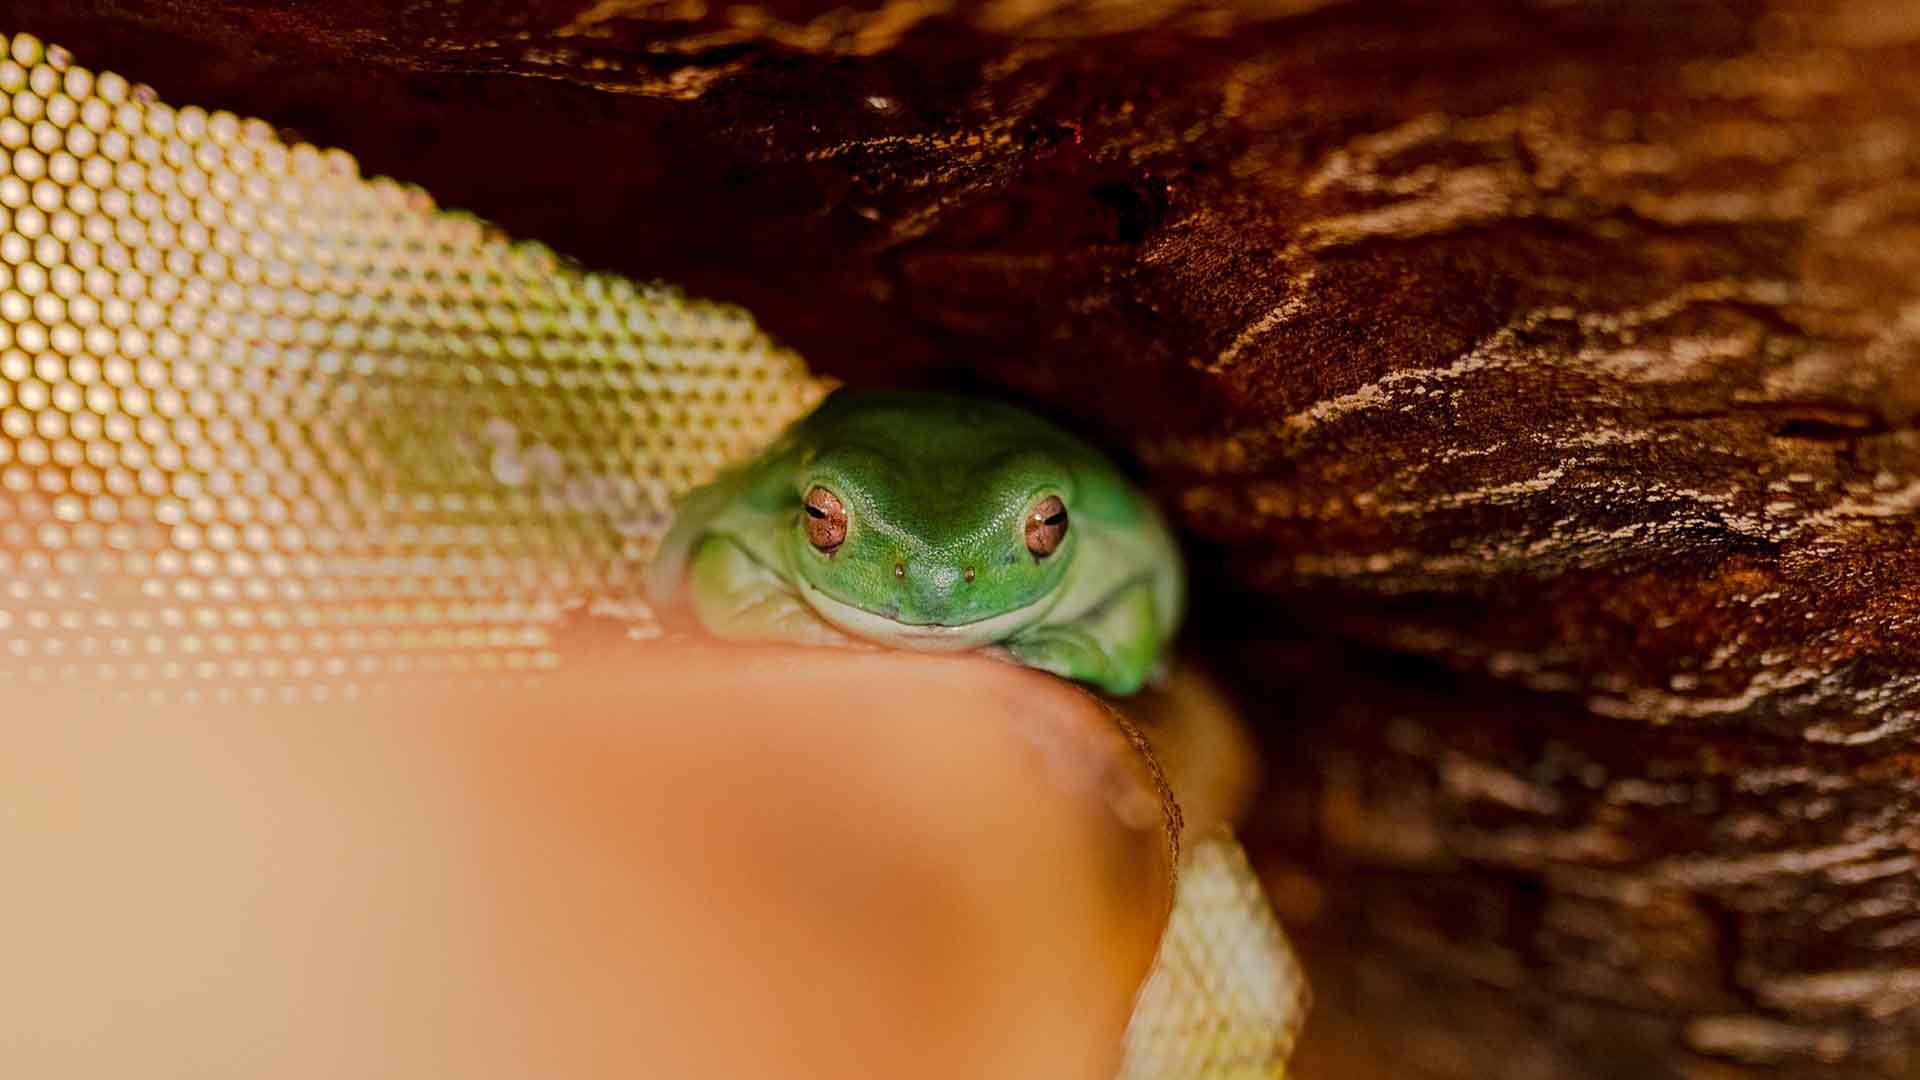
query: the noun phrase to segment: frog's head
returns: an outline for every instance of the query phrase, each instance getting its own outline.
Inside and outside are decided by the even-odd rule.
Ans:
[[[827,621],[858,637],[921,648],[972,648],[998,641],[1044,614],[1074,559],[1080,538],[1072,526],[1073,472],[1046,444],[1024,445],[974,429],[974,437],[941,438],[923,422],[911,427],[871,429],[824,441],[800,461],[791,491],[792,521],[787,537],[789,561],[806,602]]]

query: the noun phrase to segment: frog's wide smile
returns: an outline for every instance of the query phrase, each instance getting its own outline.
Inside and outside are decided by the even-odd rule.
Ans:
[[[843,631],[871,641],[935,651],[964,651],[1001,641],[1042,616],[1051,605],[1052,596],[1044,597],[1025,606],[962,624],[909,623],[835,599],[803,578],[799,583],[803,597],[811,608],[825,620]]]

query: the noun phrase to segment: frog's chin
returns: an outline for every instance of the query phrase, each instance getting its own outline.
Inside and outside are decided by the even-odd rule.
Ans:
[[[810,583],[802,581],[801,590],[808,605],[826,621],[842,631],[869,641],[901,648],[929,651],[965,651],[1001,642],[1028,625],[1044,613],[1047,603],[1043,600],[987,618],[959,625],[910,624],[834,599]]]

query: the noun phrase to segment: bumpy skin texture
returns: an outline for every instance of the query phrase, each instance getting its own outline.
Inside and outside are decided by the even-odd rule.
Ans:
[[[841,390],[785,433],[763,456],[687,496],[649,572],[648,592],[663,618],[733,640],[878,645],[927,650],[993,649],[1020,662],[1120,694],[1132,693],[1158,667],[1183,613],[1185,576],[1176,545],[1155,507],[1099,452],[1039,417],[1002,403],[926,392]],[[829,553],[808,540],[803,500],[815,486],[831,492],[846,509],[846,538]],[[1069,524],[1057,550],[1041,558],[1027,548],[1026,521],[1049,495],[1065,502]]]

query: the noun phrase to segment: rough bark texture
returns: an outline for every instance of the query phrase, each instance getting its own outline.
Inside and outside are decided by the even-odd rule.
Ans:
[[[982,383],[1049,404],[1132,456],[1194,542],[1203,583],[1195,633],[1241,693],[1271,755],[1254,835],[1321,991],[1303,1066],[1325,1076],[1544,1077],[1893,1076],[1920,1067],[1920,743],[1920,7],[1907,0],[1421,4],[881,0],[864,7],[676,0],[540,0],[521,5],[343,0],[297,8],[266,0],[10,0],[6,19],[186,101],[262,115],[587,261],[744,303],[824,370],[850,378]]]

